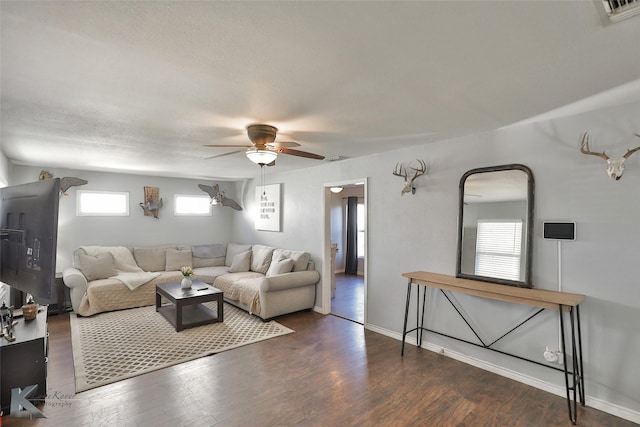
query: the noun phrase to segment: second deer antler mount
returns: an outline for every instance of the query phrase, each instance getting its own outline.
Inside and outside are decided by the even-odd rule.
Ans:
[[[397,163],[393,171],[393,175],[402,177],[404,180],[404,185],[401,191],[401,195],[408,193],[415,194],[416,189],[414,185],[414,182],[416,178],[425,174],[429,171],[426,163],[420,159],[416,159],[417,163],[417,167],[411,166],[411,163],[407,164],[406,166],[401,163]],[[409,179],[409,171],[413,171],[413,176]]]

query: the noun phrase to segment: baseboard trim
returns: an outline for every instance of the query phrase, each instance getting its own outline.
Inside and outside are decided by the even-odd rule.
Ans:
[[[462,362],[513,380],[520,382],[561,397],[566,398],[566,391],[564,387],[523,374],[464,354],[429,342],[423,342],[422,348]],[[640,423],[640,412],[635,411],[601,399],[587,395],[585,395],[585,405],[635,423]],[[402,334],[367,323],[365,323],[365,329],[402,341]],[[406,344],[417,346],[416,338],[412,337],[407,337]]]

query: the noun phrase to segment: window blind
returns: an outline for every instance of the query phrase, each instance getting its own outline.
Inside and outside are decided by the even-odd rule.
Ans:
[[[493,221],[481,220],[478,223],[478,229],[476,247],[476,255],[475,274],[478,275],[505,279],[510,280],[520,280],[521,251],[522,241],[522,220]]]

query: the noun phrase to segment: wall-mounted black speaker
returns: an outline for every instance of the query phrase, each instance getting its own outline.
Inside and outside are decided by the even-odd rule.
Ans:
[[[559,221],[555,222],[543,222],[543,239],[568,240],[575,240],[576,238],[575,228],[576,224],[573,222],[562,222]]]

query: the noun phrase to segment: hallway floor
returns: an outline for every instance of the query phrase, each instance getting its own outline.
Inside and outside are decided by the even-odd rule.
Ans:
[[[364,276],[346,275],[343,273],[336,273],[336,297],[332,299],[331,314],[363,324],[364,324]]]

